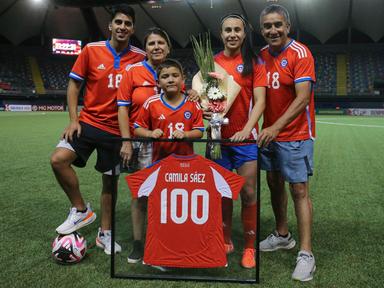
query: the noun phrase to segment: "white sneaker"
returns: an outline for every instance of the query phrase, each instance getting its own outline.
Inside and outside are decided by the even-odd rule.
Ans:
[[[96,239],[96,245],[101,248],[105,250],[104,251],[107,255],[111,255],[111,249],[112,251],[111,244],[111,230],[104,230],[102,233],[101,228],[99,228],[98,233]],[[121,252],[122,250],[121,246],[116,242],[115,243],[115,254]]]
[[[92,210],[89,203],[88,202],[86,206],[87,210],[83,213],[81,212],[77,212],[77,209],[74,207],[71,208],[67,218],[61,225],[56,228],[56,232],[59,234],[69,234],[85,226],[90,224],[96,219],[96,215]]]
[[[279,249],[291,249],[295,247],[296,243],[296,242],[292,237],[291,233],[288,232],[288,235],[285,237],[280,236],[276,230],[275,232],[271,234],[264,240],[260,242],[259,247],[260,251],[265,251],[263,252],[271,251],[275,251]]]
[[[315,260],[313,254],[302,250],[303,251],[299,251],[298,256],[296,262],[296,266],[294,271],[292,274],[292,279],[304,282],[305,281],[309,281],[313,279],[313,275],[316,269]]]

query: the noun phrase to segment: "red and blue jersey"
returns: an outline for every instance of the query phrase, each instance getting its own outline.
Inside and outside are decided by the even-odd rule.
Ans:
[[[264,114],[263,128],[271,126],[274,123],[284,114],[296,97],[295,84],[305,81],[309,81],[313,83],[316,81],[314,59],[309,49],[303,44],[292,39],[279,53],[275,53],[269,49],[269,46],[264,47],[260,53],[261,58],[265,61],[268,79],[268,85],[266,101],[266,106]],[[315,137],[315,119],[314,96],[314,90],[312,85],[310,101],[304,111],[300,114],[280,132],[275,141],[291,141],[306,140]]]
[[[87,44],[78,57],[69,75],[69,77],[77,81],[85,81],[84,106],[80,113],[79,120],[105,131],[118,135],[120,135],[117,113],[116,97],[118,88],[125,68],[128,64],[132,64],[141,61],[145,58],[145,52],[131,45],[118,54],[108,41],[101,41]]]
[[[241,88],[239,93],[225,117],[229,118],[229,124],[221,126],[222,138],[225,139],[229,138],[237,132],[241,131],[249,120],[250,113],[253,107],[253,89],[257,87],[267,87],[267,82],[266,73],[264,64],[260,61],[254,64],[253,72],[245,77],[241,74],[243,70],[244,66],[241,53],[231,57],[224,55],[224,52],[221,52],[215,56],[214,61],[220,65],[228,74],[232,76],[235,81]],[[230,145],[245,145],[240,143],[234,143]],[[250,139],[254,139],[251,134]]]
[[[123,78],[120,84],[117,95],[117,106],[129,106],[130,108],[129,112],[130,128],[130,134],[133,135],[134,123],[138,118],[140,109],[148,98],[159,93],[159,89],[156,82],[157,78],[157,75],[155,71],[145,60],[141,62],[127,66],[126,70],[123,75]]]
[[[204,126],[201,107],[197,102],[188,101],[186,96],[183,95],[184,98],[178,107],[174,107],[168,104],[164,98],[164,94],[159,94],[149,98],[144,104],[141,109],[138,119],[135,121],[134,126],[136,128],[142,127],[150,130],[154,130],[158,128],[163,131],[163,138],[170,138],[171,140],[174,130],[189,131],[196,129],[204,131]],[[153,142],[153,161],[157,161],[166,157],[173,153],[184,155],[193,154],[193,143],[177,142]]]

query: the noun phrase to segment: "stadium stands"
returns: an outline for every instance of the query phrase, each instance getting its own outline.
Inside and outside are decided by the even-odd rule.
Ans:
[[[16,51],[5,46],[1,46],[0,49],[0,93],[4,93],[16,95],[28,92],[29,93],[33,92],[34,87],[33,83],[30,69],[25,56],[20,51]]]
[[[191,49],[186,49],[180,50],[173,50],[171,57],[176,59],[182,64],[186,78],[186,85],[188,88],[191,87],[192,78],[198,71],[199,70],[196,64],[194,59],[193,52]]]
[[[336,93],[336,89],[337,85],[336,80],[336,53],[324,52],[326,53],[314,53],[315,64],[317,81],[315,87],[315,94],[325,94],[330,95],[328,94],[335,95]]]
[[[68,76],[74,63],[75,59],[74,57],[67,58],[66,56],[53,56],[49,57],[40,57],[39,62],[40,69],[44,84],[45,89],[50,90],[57,90],[65,92],[68,82]]]
[[[340,83],[337,83],[337,62],[338,56],[343,55],[346,60],[347,87],[346,91],[348,95],[370,95],[374,94],[373,84],[376,79],[384,79],[384,53],[380,52],[380,49],[372,49],[359,47],[349,50],[347,46],[333,47],[325,46],[317,46],[312,50],[315,60],[317,82],[315,86],[315,95],[337,95],[337,88]],[[68,74],[76,58],[65,56],[54,56],[44,51],[43,48],[30,49],[23,49],[19,47],[0,46],[0,94],[24,95],[35,93],[36,88],[32,78],[31,66],[28,62],[28,57],[35,57],[39,66],[42,79],[46,90],[48,94],[65,94],[68,81]],[[179,60],[182,64],[186,73],[187,81],[186,86],[190,87],[193,75],[199,70],[194,60],[192,49],[183,49],[181,50],[174,50],[171,57]]]
[[[366,51],[368,52],[352,52],[349,56],[349,84],[347,92],[349,94],[373,94],[373,83],[375,79],[384,79],[384,54],[377,51],[373,52]]]

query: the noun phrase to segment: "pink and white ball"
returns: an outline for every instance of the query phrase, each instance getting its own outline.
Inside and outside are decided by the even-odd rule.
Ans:
[[[55,260],[62,264],[72,264],[80,262],[86,254],[87,247],[85,238],[77,232],[72,233],[67,235],[58,235],[54,240],[52,244],[52,255]]]

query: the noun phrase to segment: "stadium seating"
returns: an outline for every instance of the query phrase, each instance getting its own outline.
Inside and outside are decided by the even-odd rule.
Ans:
[[[33,93],[34,87],[31,74],[30,69],[25,56],[20,51],[1,46],[0,49],[0,93],[14,94],[15,95],[23,93]]]
[[[174,50],[172,53],[171,57],[176,59],[182,64],[186,78],[186,85],[188,88],[191,87],[191,84],[193,76],[197,73],[199,69],[195,62],[193,52],[191,49],[184,49],[182,50]]]
[[[348,94],[372,94],[373,90],[373,83],[375,79],[384,78],[384,54],[376,51],[377,52],[352,52],[349,56],[349,79]]]
[[[71,57],[72,58],[65,58],[57,56],[56,57],[52,56],[53,57],[43,57],[39,59],[39,64],[42,77],[44,84],[45,89],[50,90],[59,90],[65,91],[67,87],[68,81],[68,76],[71,69],[73,65],[75,59]]]
[[[336,79],[336,53],[324,52],[326,53],[314,53],[316,75],[315,95],[321,94],[334,95],[336,94],[336,84],[337,86]]]
[[[373,94],[373,84],[376,79],[384,79],[384,54],[377,49],[372,50],[356,47],[349,52],[346,46],[336,49],[334,47],[318,46],[312,50],[315,61],[316,75],[317,81],[315,87],[315,95],[336,95],[337,85],[337,55],[344,54],[347,60],[347,95],[369,95]],[[24,95],[34,93],[35,87],[32,78],[30,65],[26,59],[30,56],[35,57],[37,60],[46,91],[49,93],[65,94],[68,81],[68,75],[76,57],[55,56],[45,52],[42,48],[32,49],[25,49],[18,47],[0,46],[0,93],[4,93],[16,95],[20,93]],[[192,49],[180,49],[173,51],[171,57],[179,60],[183,65],[187,80],[186,85],[190,88],[193,75],[199,70],[195,63]]]

